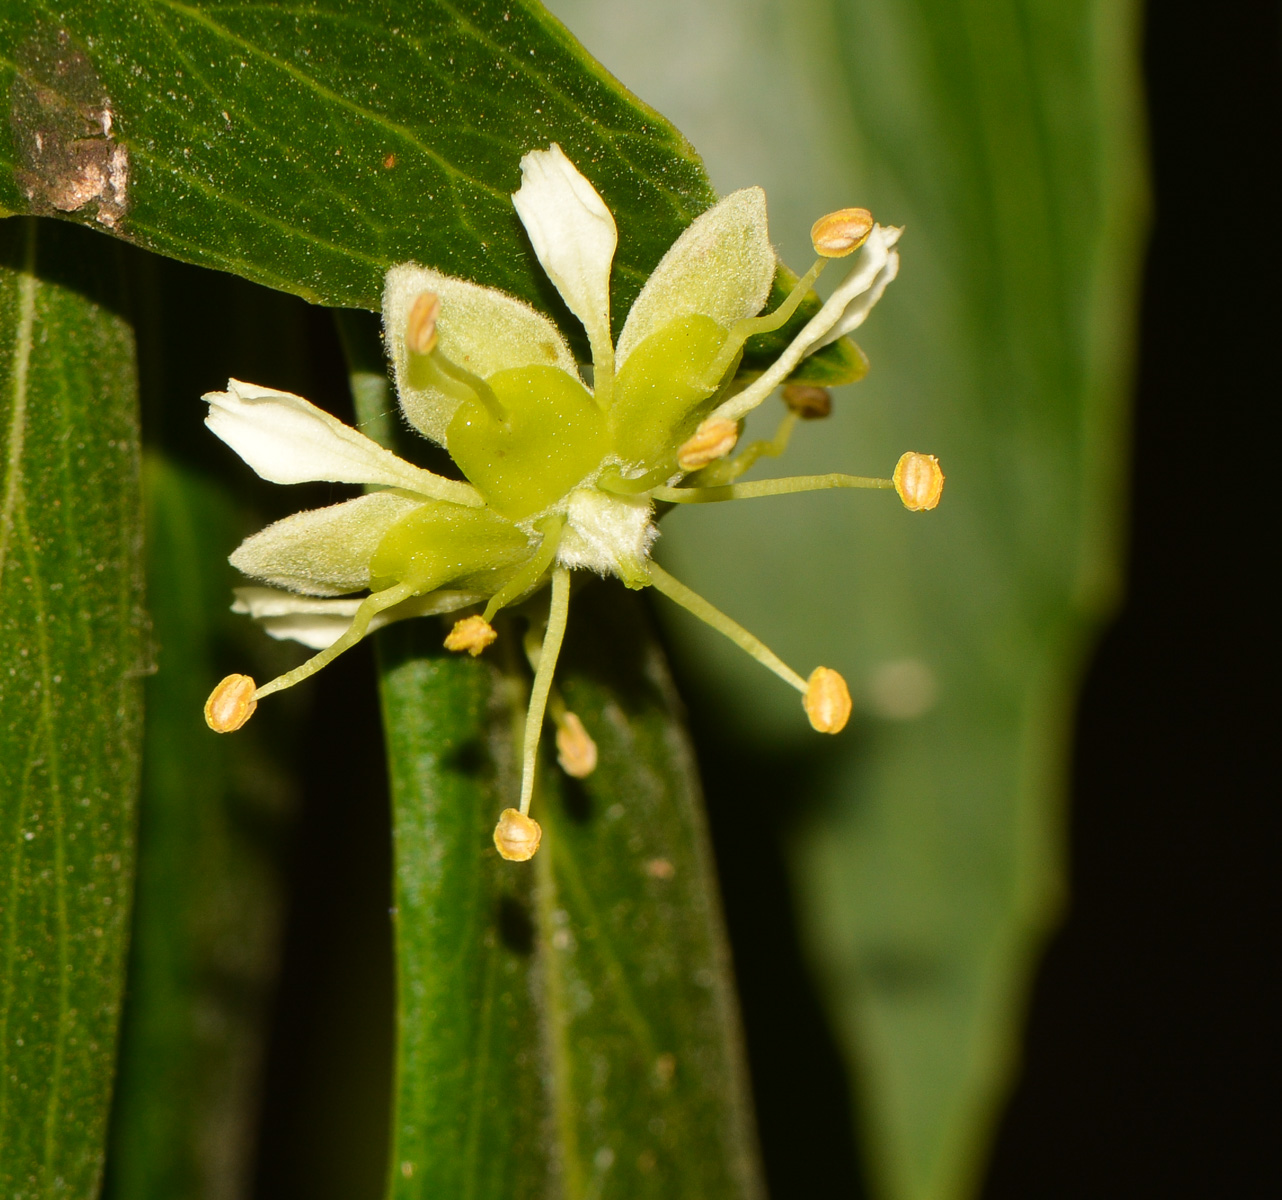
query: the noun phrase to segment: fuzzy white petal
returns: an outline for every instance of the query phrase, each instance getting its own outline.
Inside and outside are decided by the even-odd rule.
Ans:
[[[249,615],[260,623],[269,635],[279,640],[294,640],[316,650],[327,649],[346,631],[362,599],[317,599],[268,588],[237,588],[232,611]],[[487,599],[479,593],[455,591],[439,591],[410,599],[376,614],[370,622],[369,633],[401,619],[452,612]]]
[[[875,225],[869,237],[859,251],[849,274],[778,359],[757,379],[742,391],[731,397],[712,414],[713,418],[737,420],[756,407],[794,370],[801,360],[826,342],[828,335],[840,322],[857,299],[875,292],[872,302],[879,298],[889,278],[877,285],[888,265],[891,251],[901,232],[898,228]]]
[[[483,502],[471,486],[441,477],[410,464],[301,397],[231,379],[227,391],[207,393],[203,398],[211,405],[205,424],[264,479],[283,484],[323,481],[386,486],[405,489],[426,496],[477,507]]]
[[[867,290],[853,299],[847,306],[840,319],[830,332],[815,344],[811,352],[819,350],[860,327],[879,300],[887,287],[897,276],[899,268],[899,254],[892,250],[887,256],[886,262]]]
[[[652,506],[648,499],[613,496],[591,487],[572,491],[568,498],[566,523],[556,558],[560,565],[574,569],[589,569],[605,575],[614,574],[626,578],[649,557],[650,548],[657,535]]]
[[[310,596],[333,596],[365,589],[370,583],[369,560],[391,526],[421,506],[419,501],[389,492],[375,493],[321,509],[299,512],[282,519],[246,539],[230,556],[230,563],[245,574]]]
[[[442,274],[411,262],[390,268],[386,276],[383,300],[383,314],[388,353],[392,363],[398,394],[405,416],[422,434],[442,445],[459,398],[431,385],[430,378],[414,368],[405,345],[405,329],[415,301],[426,291],[437,295],[441,305],[436,324],[439,351],[452,362],[484,380],[499,370],[536,365],[557,367],[577,378],[577,367],[571,351],[553,323],[527,305],[499,291]]]
[[[538,259],[566,303],[586,328],[597,364],[610,346],[609,279],[618,233],[611,213],[590,182],[583,176],[555,142],[546,150],[531,151],[521,159],[522,185],[511,199],[526,229]]]
[[[754,186],[730,194],[700,216],[677,239],[654,270],[631,309],[618,342],[616,357],[619,369],[639,342],[677,318],[695,313],[706,315],[725,327],[758,313],[767,301],[776,270],[776,256],[769,240],[765,193]]]

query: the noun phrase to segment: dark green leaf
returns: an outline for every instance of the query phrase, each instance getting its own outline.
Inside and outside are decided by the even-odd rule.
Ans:
[[[794,851],[808,938],[853,1063],[875,1188],[895,1200],[951,1200],[975,1189],[996,1116],[1012,1082],[1029,977],[1062,905],[1061,798],[1074,690],[1091,640],[1115,598],[1119,478],[1142,208],[1134,5],[1032,0],[993,5],[966,0],[842,0],[776,9],[681,4],[680,15],[741,54],[698,86],[672,72],[666,30],[677,9],[659,4],[640,28],[627,1],[586,4],[556,3],[611,69],[667,110],[706,151],[712,177],[724,186],[752,168],[769,192],[777,225],[801,226],[817,204],[860,203],[904,229],[901,274],[860,334],[873,366],[858,395],[838,396],[828,425],[799,429],[784,471],[887,474],[903,450],[937,452],[949,479],[938,511],[908,515],[889,494],[815,496],[670,515],[658,550],[673,570],[727,608],[802,671],[821,661],[847,674],[861,711]],[[729,649],[682,625],[692,677],[721,683],[711,699],[736,723],[741,755],[769,754],[762,742],[804,737],[793,697]],[[772,172],[760,172],[762,128],[780,112]],[[738,124],[708,121],[718,102],[736,105]]]
[[[630,595],[598,583],[577,596],[562,677],[566,702],[581,715],[601,754],[598,769],[580,784],[547,767],[534,810],[546,833],[532,864],[504,863],[492,847],[494,821],[519,791],[516,748],[522,720],[523,676],[509,652],[505,669],[440,652],[440,626],[400,627],[385,634],[384,699],[396,827],[400,1039],[393,1194],[400,1198],[466,1195],[504,1200],[520,1197],[748,1198],[760,1195],[738,1024],[698,789],[666,668]],[[501,636],[513,649],[520,638],[510,621]]]
[[[108,0],[91,5],[21,0],[0,12],[0,84],[10,99],[10,138],[0,137],[0,208],[43,213],[65,213],[163,254],[224,270],[329,305],[378,309],[386,268],[410,260],[505,290],[554,312],[579,334],[534,258],[511,204],[522,153],[557,140],[597,186],[620,226],[613,299],[616,328],[668,244],[716,197],[692,148],[667,121],[616,84],[542,7],[528,0],[370,4],[325,0],[301,9],[237,0],[226,3]],[[839,371],[848,346],[821,354]],[[814,298],[790,329],[817,307]]]
[[[122,250],[79,229],[26,219],[0,221],[0,422],[5,448],[0,506],[0,848],[0,1190],[13,1197],[95,1196],[100,1177],[127,940],[141,719],[142,601],[137,386],[131,325],[119,308]]]

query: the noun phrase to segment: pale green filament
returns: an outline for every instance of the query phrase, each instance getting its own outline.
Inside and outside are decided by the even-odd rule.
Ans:
[[[413,584],[402,583],[370,595],[358,607],[347,630],[332,644],[295,669],[280,676],[258,688],[253,695],[255,700],[291,687],[315,674],[364,637],[374,616],[414,595]]]
[[[565,520],[564,515],[553,515],[538,523],[537,529],[544,534],[543,540],[532,559],[505,585],[491,597],[483,613],[483,620],[490,622],[498,611],[531,590],[551,564],[558,549]]]
[[[552,576],[551,600],[547,626],[539,656],[531,691],[524,732],[523,749],[522,788],[519,808],[522,815],[528,815],[533,791],[536,770],[538,746],[549,694],[567,623],[570,592],[570,572],[564,567],[555,569]]]
[[[747,445],[731,459],[725,459],[709,464],[693,476],[698,487],[712,487],[732,483],[748,470],[762,457],[779,457],[784,454],[799,418],[796,413],[788,410],[782,418],[773,438],[769,440],[757,440]]]
[[[651,494],[655,500],[671,503],[704,503],[782,495],[839,488],[894,489],[893,480],[833,473],[821,475],[791,477],[707,487],[658,487]]]
[[[652,584],[659,591],[732,641],[756,660],[804,695],[807,689],[807,682],[753,635],[696,593],[670,575],[652,561],[649,565]]]
[[[821,256],[804,276],[800,278],[788,296],[776,310],[763,316],[745,318],[736,322],[730,327],[729,336],[708,373],[718,379],[722,376],[745,343],[750,337],[778,330],[789,320],[813,285],[829,260]]]
[[[507,422],[507,413],[490,386],[481,378],[450,360],[439,348],[434,348],[428,355],[411,354],[412,369],[427,370],[433,385],[456,401],[475,396],[497,422]]]

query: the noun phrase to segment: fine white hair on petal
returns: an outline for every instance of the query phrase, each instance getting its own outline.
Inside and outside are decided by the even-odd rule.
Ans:
[[[658,532],[652,519],[652,506],[647,499],[613,496],[593,488],[583,488],[569,494],[567,508],[567,520],[557,554],[557,562],[564,567],[590,570],[603,574],[628,575],[628,567],[645,561]]]
[[[322,481],[397,487],[425,496],[471,506],[484,503],[472,487],[415,467],[301,397],[231,379],[226,392],[211,392],[202,397],[210,406],[205,424],[265,480],[283,484]]]
[[[521,159],[522,185],[511,197],[541,265],[572,312],[585,326],[596,362],[610,346],[609,279],[618,233],[613,217],[601,197],[555,142],[546,150],[531,151]]]
[[[777,259],[768,235],[765,193],[753,186],[730,194],[693,221],[671,246],[648,279],[628,315],[617,346],[617,364],[620,370],[632,350],[650,335],[679,317],[702,313],[727,328],[739,320],[757,314],[766,303],[776,271]]]
[[[423,435],[444,446],[449,423],[460,401],[458,394],[444,392],[412,361],[405,344],[406,325],[416,300],[425,292],[437,295],[441,305],[436,319],[437,347],[442,355],[483,380],[503,369],[537,365],[556,367],[577,378],[577,366],[571,351],[552,321],[522,302],[497,290],[445,275],[410,262],[392,267],[386,274],[383,298],[383,314],[388,354],[392,362],[399,401],[406,417]]]
[[[873,291],[890,258],[890,248],[898,240],[901,229],[875,225],[857,255],[850,273],[777,360],[749,386],[726,401],[713,412],[712,418],[737,420],[756,407],[791,373],[804,357],[816,350],[842,319],[856,298]],[[876,291],[877,298],[890,280],[886,279]]]
[[[291,590],[314,596],[333,596],[361,590],[370,585],[369,561],[391,526],[422,507],[424,501],[391,492],[377,492],[323,508],[293,513],[250,536],[230,555],[230,564],[245,574]]]
[[[247,587],[235,589],[236,600],[232,607],[233,612],[249,615],[261,624],[265,632],[276,639],[297,641],[315,650],[327,649],[346,631],[363,598],[315,599],[276,589]],[[444,614],[482,602],[487,598],[479,593],[459,591],[438,591],[419,597],[414,597],[374,615],[368,628],[371,633],[388,624],[411,617]]]

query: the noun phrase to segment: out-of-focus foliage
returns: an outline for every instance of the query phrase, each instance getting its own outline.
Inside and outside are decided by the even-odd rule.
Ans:
[[[824,428],[799,431],[786,470],[886,473],[904,449],[938,453],[949,479],[939,510],[912,517],[881,497],[818,495],[772,506],[727,506],[700,517],[697,535],[680,512],[666,520],[659,556],[798,664],[832,664],[851,678],[860,718],[792,848],[807,940],[850,1057],[862,1109],[868,1167],[880,1193],[896,1200],[948,1200],[971,1190],[1013,1071],[1029,972],[1062,906],[1060,812],[1068,723],[1083,652],[1115,598],[1121,457],[1143,192],[1134,5],[1028,0],[998,5],[962,0],[813,0],[628,5],[620,0],[559,0],[552,6],[607,66],[679,124],[704,153],[717,187],[766,186],[775,241],[799,262],[811,219],[843,204],[867,204],[882,221],[904,225],[902,273],[859,336],[873,364],[867,381],[835,396],[836,414]],[[784,746],[797,726],[792,701],[745,665],[678,619],[672,623],[692,672],[749,738]]]
[[[145,654],[142,612],[142,510],[139,485],[137,377],[131,324],[122,312],[123,250],[80,230],[16,218],[0,222],[0,532],[0,1069],[0,1191],[11,1197],[94,1197],[100,1180],[128,934]]]

